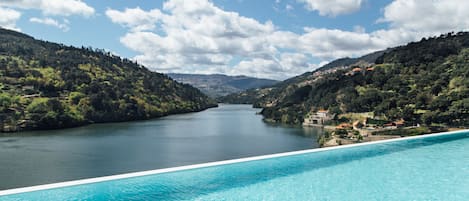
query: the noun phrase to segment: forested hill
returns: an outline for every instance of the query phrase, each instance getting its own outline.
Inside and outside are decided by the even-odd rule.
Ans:
[[[124,121],[153,118],[175,113],[199,111],[216,105],[214,101],[191,86],[179,83],[165,75],[153,72],[134,62],[108,53],[103,50],[94,50],[90,48],[78,48],[37,40],[24,34],[0,28],[0,131],[4,132],[9,131],[71,127],[96,122],[107,122]]]
[[[461,32],[456,34],[448,34],[437,37],[423,39],[418,42],[413,42],[401,47],[395,48],[379,57],[374,65],[357,65],[332,72],[286,83],[279,83],[277,88],[263,89],[261,97],[257,92],[258,98],[254,99],[256,105],[264,107],[262,113],[264,117],[273,121],[296,124],[300,124],[308,113],[322,109],[327,109],[332,113],[371,112],[376,116],[389,120],[403,119],[407,122],[425,124],[437,124],[463,126],[469,126],[469,32]]]

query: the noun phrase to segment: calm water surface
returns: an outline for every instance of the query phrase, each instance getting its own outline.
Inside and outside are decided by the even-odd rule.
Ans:
[[[78,128],[48,131],[26,132],[11,134],[0,137],[0,189],[5,189],[72,180],[146,170],[170,167],[259,155],[299,150],[318,147],[315,136],[322,131],[312,128],[304,128],[286,127],[267,124],[262,121],[262,116],[255,114],[260,111],[248,105],[220,105],[220,107],[197,113],[175,115],[153,120],[123,123],[99,124]]]

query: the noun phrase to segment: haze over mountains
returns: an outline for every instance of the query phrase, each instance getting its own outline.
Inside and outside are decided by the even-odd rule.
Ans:
[[[175,80],[184,83],[189,84],[197,88],[209,96],[214,98],[226,95],[243,91],[249,89],[270,86],[274,84],[280,82],[275,80],[258,78],[243,76],[231,76],[220,74],[202,75],[204,74],[182,74],[170,73],[166,74]]]

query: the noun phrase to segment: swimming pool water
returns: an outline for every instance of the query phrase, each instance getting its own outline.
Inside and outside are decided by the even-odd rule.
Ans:
[[[469,132],[460,132],[455,134],[433,136],[344,148],[237,163],[136,177],[67,187],[2,196],[0,200],[467,200],[469,196]]]

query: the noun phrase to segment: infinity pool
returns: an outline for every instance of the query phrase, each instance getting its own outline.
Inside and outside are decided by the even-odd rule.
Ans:
[[[469,131],[447,133],[349,146],[295,152],[185,167],[145,172],[52,185],[6,191],[0,191],[0,200],[198,200],[394,200],[467,200],[469,196]]]

